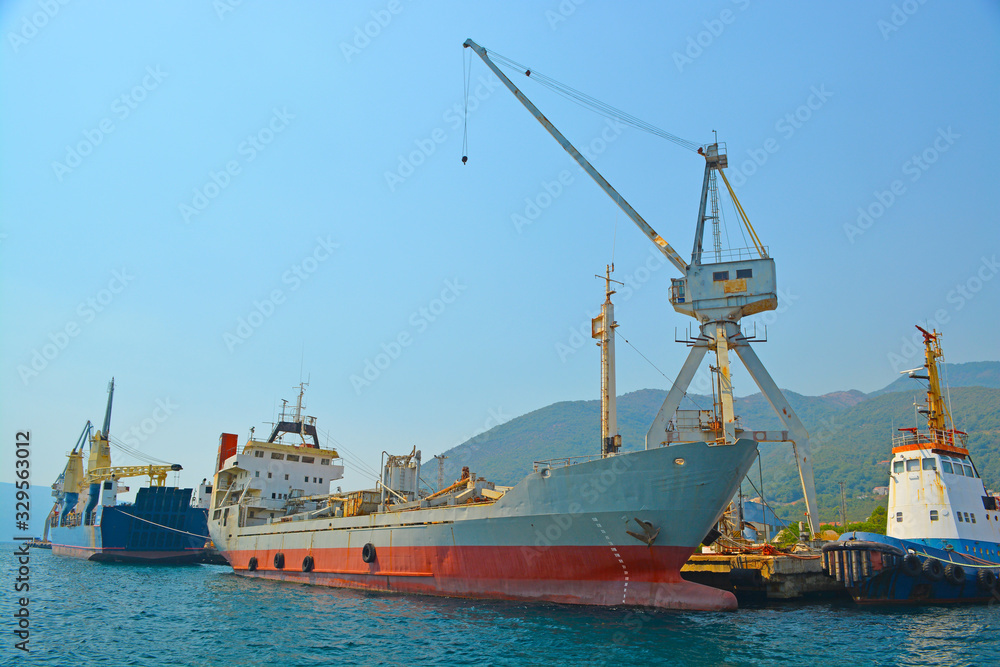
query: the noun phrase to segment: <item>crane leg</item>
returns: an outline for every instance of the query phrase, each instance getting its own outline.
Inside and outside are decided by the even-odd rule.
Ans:
[[[664,441],[666,429],[688,388],[708,350],[708,343],[698,342],[691,349],[688,356],[676,378],[646,436],[645,448],[658,447]]]
[[[766,399],[788,430],[797,464],[806,505],[806,514],[811,533],[816,534],[819,528],[819,518],[809,443],[809,435],[804,426],[747,341],[743,340],[733,340],[732,346],[740,357],[743,363]]]
[[[733,391],[729,361],[730,338],[739,333],[738,327],[731,325],[735,330],[735,334],[729,333],[725,322],[715,322],[715,342],[717,362],[719,371],[719,396],[721,407],[721,416],[724,439],[727,444],[733,444],[736,440],[736,430]]]

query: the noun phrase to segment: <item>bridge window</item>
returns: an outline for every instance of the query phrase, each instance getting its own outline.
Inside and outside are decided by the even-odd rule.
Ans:
[[[753,269],[737,269],[736,274],[736,279],[747,278],[752,278],[753,274]]]
[[[971,516],[972,521],[971,521],[974,525],[976,522],[976,518],[974,512]]]
[[[281,460],[284,458],[284,454],[276,452],[272,452],[271,455],[271,459],[274,459]]]
[[[258,479],[260,475],[260,471],[255,471],[255,477],[258,477]]]
[[[897,522],[902,522],[903,520],[903,513],[901,512],[897,512],[895,517]]]
[[[272,473],[270,472],[267,473],[267,477],[268,479],[272,478]]]
[[[309,481],[309,476],[305,476],[304,480],[307,484]]]
[[[321,459],[321,465],[329,465],[330,463],[330,459]]]
[[[301,460],[304,463],[311,464],[315,461],[314,457],[309,457],[303,456]]]
[[[910,472],[913,471],[918,471],[920,468],[920,459],[907,459],[906,462],[906,471]]]
[[[285,474],[284,477],[285,480],[288,480],[289,479],[289,475],[287,474]]]
[[[954,473],[953,468],[951,462],[944,460],[942,460],[942,467],[944,471],[945,472],[950,473]]]
[[[286,460],[291,461],[299,461],[299,457],[298,455],[288,454],[286,458]]]
[[[257,450],[255,451],[254,452],[254,456],[258,458],[263,458],[264,454],[263,451]]]
[[[954,513],[956,514],[958,522],[963,522],[962,515],[962,514],[963,513],[959,512]]]
[[[937,470],[936,464],[936,460],[933,458],[924,458],[922,461],[922,470]]]
[[[938,510],[930,510],[930,521],[937,521],[939,518],[938,514]]]
[[[729,271],[718,271],[713,273],[713,281],[725,281],[729,280]]]
[[[904,460],[898,460],[893,462],[893,473],[899,473],[903,472],[904,466]]]

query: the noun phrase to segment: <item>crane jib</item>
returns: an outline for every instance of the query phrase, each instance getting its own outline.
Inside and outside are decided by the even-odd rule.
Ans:
[[[663,239],[621,195],[538,109],[496,65],[489,57],[485,49],[468,38],[462,46],[473,50],[514,95],[557,141],[564,149],[605,192],[657,247],[664,255],[684,276],[687,272],[687,264],[665,239]]]

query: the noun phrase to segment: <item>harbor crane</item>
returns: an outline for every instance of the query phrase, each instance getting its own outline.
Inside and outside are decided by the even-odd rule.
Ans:
[[[583,169],[654,244],[682,276],[671,280],[669,300],[676,311],[694,318],[699,324],[699,333],[685,341],[691,349],[646,436],[646,449],[682,442],[703,440],[728,445],[745,436],[759,442],[792,442],[806,505],[806,516],[812,534],[818,533],[819,525],[808,432],[752,348],[753,337],[742,333],[740,318],[778,308],[775,265],[746,216],[723,171],[728,166],[725,145],[717,142],[697,149],[705,160],[704,177],[690,263],[684,259],[618,192],[495,64],[486,49],[469,39],[462,45],[473,50],[499,79]],[[740,428],[735,415],[729,353],[734,350],[786,429],[781,431],[745,431]],[[705,356],[709,351],[715,352],[718,376],[719,412],[678,409]],[[716,174],[721,176],[752,242],[752,248],[722,250],[719,234]],[[714,221],[714,261],[706,261],[703,240],[706,220]],[[531,78],[532,71],[525,69],[524,74]]]
[[[77,442],[68,456],[69,460],[63,472],[53,486],[54,496],[63,493],[80,494],[88,487],[106,480],[119,480],[132,477],[149,476],[150,486],[164,486],[169,473],[183,470],[179,464],[124,466],[112,466],[110,451],[110,427],[112,411],[114,387],[113,377],[108,388],[108,400],[102,429],[93,433],[93,424],[88,420]],[[90,448],[86,471],[84,471],[83,456],[84,444],[89,441]]]

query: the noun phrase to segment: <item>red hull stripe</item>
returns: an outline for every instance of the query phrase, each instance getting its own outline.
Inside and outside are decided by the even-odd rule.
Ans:
[[[733,594],[682,580],[679,571],[693,550],[681,547],[601,546],[516,547],[504,546],[377,547],[375,562],[364,563],[360,544],[357,548],[283,549],[284,569],[274,567],[276,550],[238,551],[224,553],[238,573],[267,578],[289,580],[329,586],[469,597],[547,600],[557,602],[605,605],[638,605],[679,609],[725,610],[737,607]],[[313,558],[312,572],[302,572],[302,564],[307,555]],[[251,573],[247,567],[251,557],[257,558],[257,570]]]

